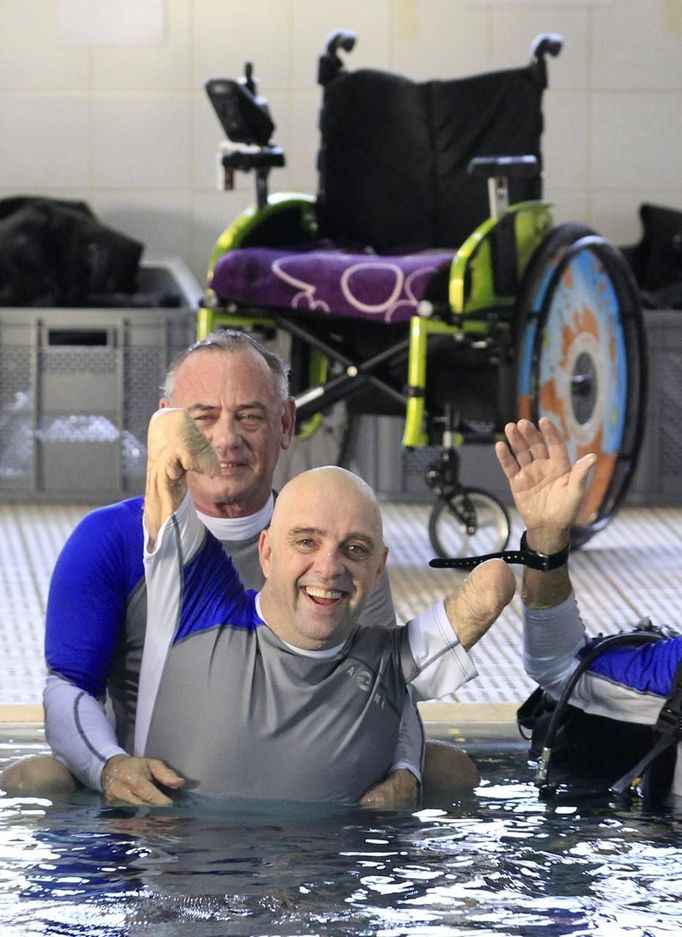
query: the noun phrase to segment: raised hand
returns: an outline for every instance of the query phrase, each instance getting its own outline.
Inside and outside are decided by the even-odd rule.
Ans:
[[[509,446],[501,442],[496,443],[495,449],[498,460],[509,482],[516,507],[529,533],[529,545],[540,552],[551,553],[563,547],[567,541],[570,530],[578,515],[586,487],[589,471],[597,460],[594,454],[585,455],[571,466],[566,446],[557,428],[548,418],[542,417],[537,426],[526,419],[506,424],[505,431]]]

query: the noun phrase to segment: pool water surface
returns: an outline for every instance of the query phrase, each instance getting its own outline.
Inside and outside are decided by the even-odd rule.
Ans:
[[[457,937],[461,935],[640,935],[648,937],[682,933],[681,814],[645,814],[638,803],[620,805],[605,798],[577,799],[569,795],[551,803],[539,801],[524,743],[483,741],[467,745],[484,779],[473,796],[453,803],[431,804],[409,812],[380,812],[351,808],[241,802],[218,806],[189,802],[164,810],[105,807],[94,794],[81,793],[65,804],[37,798],[0,796],[0,933],[4,935],[83,935],[87,937],[198,935],[270,935]],[[2,764],[19,754],[46,751],[43,742],[8,738],[0,748]]]

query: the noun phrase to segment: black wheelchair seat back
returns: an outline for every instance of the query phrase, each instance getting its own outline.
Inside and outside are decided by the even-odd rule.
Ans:
[[[541,167],[540,140],[543,124],[541,106],[544,78],[532,65],[460,79],[417,82],[386,72],[367,69],[341,73],[325,87],[320,126],[318,218],[322,235],[343,245],[366,245],[380,253],[397,253],[436,247],[458,248],[477,226],[490,215],[485,186],[472,179],[466,169],[473,158],[497,152],[511,156],[534,155]],[[510,201],[517,202],[540,198],[540,173],[533,177],[510,179]]]

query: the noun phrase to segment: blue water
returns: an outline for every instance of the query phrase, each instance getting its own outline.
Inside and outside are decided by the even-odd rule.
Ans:
[[[157,811],[103,807],[93,794],[80,794],[65,805],[41,799],[0,797],[0,935],[146,935],[271,935],[410,935],[452,937],[459,935],[646,935],[650,937],[682,933],[682,816],[670,812],[647,816],[638,805],[569,797],[550,804],[539,801],[523,746],[508,743],[469,745],[484,780],[474,797],[399,813],[277,805],[232,804],[217,810],[194,804]],[[30,747],[6,744],[4,758]]]

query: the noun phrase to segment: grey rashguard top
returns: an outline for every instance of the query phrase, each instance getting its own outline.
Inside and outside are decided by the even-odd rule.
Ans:
[[[153,552],[145,557],[148,594],[149,635],[171,635],[164,660],[155,653],[141,672],[137,743],[148,756],[162,758],[186,778],[195,793],[214,796],[315,801],[356,801],[368,787],[385,776],[395,750],[407,684],[417,699],[448,698],[477,672],[455,636],[441,602],[401,629],[359,626],[342,647],[323,652],[301,651],[282,642],[261,619],[256,593],[244,589],[232,564],[197,518],[189,497],[162,528]]]

